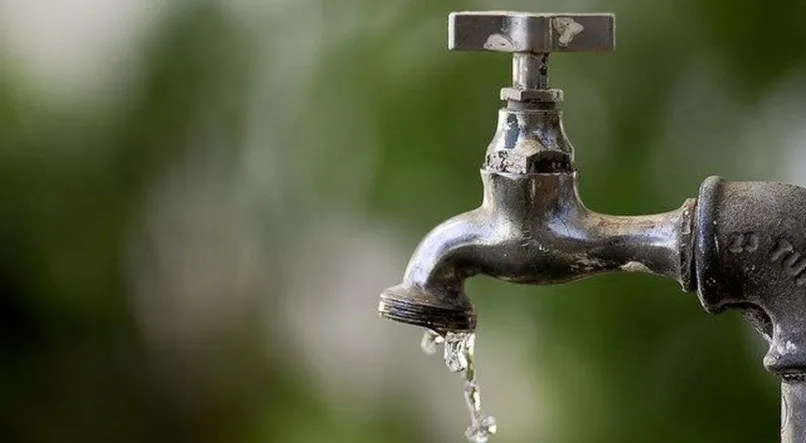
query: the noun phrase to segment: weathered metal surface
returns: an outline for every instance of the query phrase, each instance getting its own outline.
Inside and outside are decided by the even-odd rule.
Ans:
[[[697,288],[703,307],[710,312],[719,312],[728,309],[742,310],[770,344],[764,363],[766,369],[784,378],[803,377],[806,372],[806,256],[801,255],[806,252],[806,189],[793,185],[768,182],[728,182],[712,176],[704,182],[700,190],[695,226],[695,261]]]
[[[540,173],[573,172],[574,150],[564,131],[561,112],[554,106],[539,108],[528,106],[516,109],[511,106],[499,111],[497,128],[487,149],[484,165],[484,170],[506,173]]]
[[[565,52],[592,52],[611,51],[615,49],[615,18],[613,14],[560,14],[556,13],[538,14],[518,12],[490,11],[454,12],[449,15],[449,49],[463,51],[525,52],[538,53]]]
[[[526,90],[514,88],[502,88],[500,92],[500,100],[505,101],[530,102],[562,102],[564,97],[563,91],[560,89],[540,89]]]
[[[806,383],[802,382],[783,382],[781,386],[781,443],[801,443],[806,442]]]
[[[452,13],[450,49],[519,52],[513,62],[513,87],[501,91],[508,106],[500,111],[497,130],[488,146],[481,174],[485,192],[481,207],[450,219],[428,233],[414,252],[401,283],[382,292],[379,308],[381,315],[391,319],[440,331],[474,330],[476,323],[474,308],[464,291],[465,279],[480,274],[520,284],[558,284],[606,272],[648,272],[677,280],[686,291],[697,291],[703,307],[712,314],[730,309],[740,310],[770,344],[763,365],[783,380],[781,438],[784,443],[806,443],[806,189],[791,185],[767,182],[728,182],[713,176],[702,183],[697,200],[689,199],[676,211],[644,216],[605,215],[588,210],[578,196],[574,150],[563,129],[561,112],[557,108],[562,92],[548,89],[547,57],[530,53],[613,49],[613,16],[608,14],[585,15],[503,13]],[[565,17],[583,27],[575,28]]]
[[[764,367],[781,378],[781,441],[785,443],[806,443],[806,255],[806,217],[806,189],[793,185],[769,182],[728,182],[716,177],[710,177],[700,187],[695,220],[694,260],[697,291],[703,306],[708,312],[716,313],[731,310],[739,310],[768,342],[769,348],[763,359]]]
[[[548,66],[549,54],[516,53],[513,56],[512,75],[513,89],[518,90],[546,90],[549,86]]]

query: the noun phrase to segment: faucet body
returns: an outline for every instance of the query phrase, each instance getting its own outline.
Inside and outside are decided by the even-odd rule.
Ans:
[[[542,106],[531,112],[504,109],[500,112],[498,129],[489,146],[481,176],[484,188],[483,200],[478,208],[451,218],[432,230],[421,242],[413,254],[401,284],[386,290],[382,296],[381,312],[398,320],[442,331],[468,330],[475,328],[475,315],[464,289],[464,280],[479,273],[514,283],[538,285],[563,283],[605,272],[625,271],[654,273],[674,279],[687,289],[690,285],[692,220],[695,200],[688,200],[678,209],[663,213],[639,216],[621,216],[601,214],[588,209],[580,199],[577,188],[578,173],[573,168],[573,149],[562,128],[560,111],[554,106]]]
[[[420,243],[411,258],[401,283],[382,292],[378,310],[383,317],[441,332],[474,330],[477,316],[463,286],[466,279],[479,273],[514,283],[539,285],[563,283],[606,272],[631,271],[652,273],[676,280],[685,291],[696,291],[706,312],[740,311],[770,345],[763,361],[765,368],[782,379],[782,443],[806,443],[806,188],[773,182],[729,182],[713,176],[703,182],[696,199],[688,199],[678,209],[653,215],[623,216],[601,214],[587,209],[579,198],[573,148],[564,131],[559,106],[563,91],[548,88],[548,52],[603,51],[614,48],[614,22],[611,14],[537,14],[484,12],[451,14],[449,42],[450,49],[513,52],[513,87],[500,91],[508,105],[499,112],[498,127],[487,149],[481,170],[484,192],[480,207],[452,218],[432,230]]]

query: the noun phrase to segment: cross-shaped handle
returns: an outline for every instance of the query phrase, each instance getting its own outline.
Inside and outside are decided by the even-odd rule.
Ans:
[[[539,14],[518,12],[482,11],[478,12],[454,12],[449,15],[449,49],[461,51],[488,51],[518,53],[589,52],[606,52],[615,50],[615,18],[613,14],[604,13],[586,14],[543,13]]]
[[[548,55],[554,52],[607,52],[615,50],[615,18],[613,14],[574,14],[548,13],[538,14],[518,12],[485,11],[481,12],[454,12],[449,15],[449,49],[460,51],[488,51],[513,53],[513,87],[502,89],[501,98],[510,102],[541,101],[557,102],[562,100],[561,90],[548,90]]]

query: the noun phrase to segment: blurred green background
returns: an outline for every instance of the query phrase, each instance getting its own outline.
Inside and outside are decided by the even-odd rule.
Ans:
[[[467,421],[460,380],[419,350],[419,330],[379,319],[374,312],[380,290],[398,282],[414,245],[433,225],[480,202],[479,166],[495,125],[498,91],[509,79],[510,59],[502,54],[449,53],[445,48],[447,14],[453,10],[482,9],[617,13],[618,49],[614,55],[564,55],[553,57],[552,84],[565,90],[566,127],[576,149],[583,198],[593,210],[623,214],[658,212],[678,207],[708,175],[806,183],[806,44],[806,1],[616,1],[236,0],[0,0],[0,440],[7,442],[462,442]],[[478,366],[485,408],[499,419],[497,442],[777,442],[779,391],[760,366],[765,345],[736,315],[709,316],[672,282],[645,275],[611,275],[556,287],[521,287],[481,278],[467,288],[479,312]]]

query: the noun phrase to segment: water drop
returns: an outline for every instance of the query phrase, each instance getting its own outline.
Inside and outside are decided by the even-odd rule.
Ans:
[[[461,374],[465,382],[464,393],[465,401],[470,415],[471,423],[465,434],[470,443],[487,443],[492,435],[496,433],[497,429],[495,418],[484,413],[481,408],[481,399],[479,386],[476,377],[474,361],[475,341],[475,332],[449,332],[442,336],[433,331],[426,331],[421,344],[422,350],[428,354],[434,354],[440,344],[444,344],[444,350],[443,357],[446,365],[451,372]]]
[[[444,342],[444,338],[437,333],[431,330],[427,330],[424,334],[421,343],[421,348],[424,353],[428,355],[434,355],[438,350],[438,346]]]
[[[486,416],[477,423],[474,423],[467,429],[466,434],[467,439],[472,443],[487,443],[492,435],[496,433],[497,429],[495,418],[491,416]]]
[[[471,333],[456,333],[448,332],[445,337],[444,359],[447,366],[451,372],[465,375],[468,371],[472,377],[471,361],[474,351],[475,334]]]

